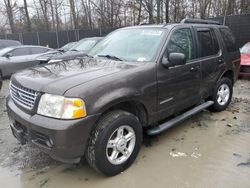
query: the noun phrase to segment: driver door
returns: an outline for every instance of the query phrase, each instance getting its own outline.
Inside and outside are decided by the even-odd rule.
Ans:
[[[164,53],[162,56],[168,57],[170,53],[183,53],[186,57],[186,64],[182,65],[175,66],[169,67],[164,67],[160,61],[157,68],[158,90],[158,105],[159,119],[163,119],[180,111],[192,106],[200,101],[200,93],[199,95],[200,87],[201,74],[200,67],[200,62],[196,58],[196,49],[194,39],[193,31],[191,27],[184,27],[175,29],[171,32],[167,41]]]
[[[24,48],[19,48],[15,49],[9,53],[11,53],[11,56],[6,59],[7,63],[8,61],[8,71],[9,69],[8,75],[10,75],[24,68],[25,68],[25,63],[26,65],[30,57],[30,51],[28,47],[22,47]]]

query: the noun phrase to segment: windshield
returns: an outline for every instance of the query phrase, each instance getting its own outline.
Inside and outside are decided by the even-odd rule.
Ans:
[[[77,42],[71,42],[61,47],[61,49],[65,50],[66,51],[73,47],[76,43]]]
[[[90,51],[89,55],[96,57],[100,57],[109,55],[126,61],[152,61],[162,40],[164,33],[162,29],[157,29],[141,28],[139,29],[124,29],[116,31],[112,33],[106,37],[100,42]]]
[[[8,47],[7,48],[1,49],[0,52],[0,57],[4,56],[4,55],[13,49],[14,48]]]
[[[244,45],[241,50],[241,53],[250,53],[250,43],[248,43]]]
[[[89,39],[84,39],[80,41],[75,44],[70,50],[83,51],[88,51],[96,44],[97,40]]]

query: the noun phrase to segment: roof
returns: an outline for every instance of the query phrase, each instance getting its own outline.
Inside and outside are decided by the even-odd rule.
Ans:
[[[32,45],[21,45],[19,46],[8,46],[14,49],[18,48],[29,47],[41,47],[39,48],[43,47],[42,48],[52,49],[44,46]]]
[[[85,37],[87,38],[83,38],[80,40],[100,40],[104,37]],[[76,40],[76,42],[77,42],[77,41]]]
[[[16,42],[20,43],[20,41],[16,40],[4,39],[0,39],[0,41],[5,41],[12,42]]]

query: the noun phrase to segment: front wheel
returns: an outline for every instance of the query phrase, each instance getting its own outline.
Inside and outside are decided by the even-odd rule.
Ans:
[[[86,154],[86,158],[90,166],[96,170],[108,176],[112,176],[117,174],[125,170],[132,164],[136,157],[138,153],[141,146],[142,140],[142,128],[137,117],[130,113],[123,111],[112,111],[103,117],[99,122],[96,128],[92,132],[87,149]]]
[[[213,99],[214,103],[211,109],[214,111],[218,111],[219,112],[225,110],[228,106],[230,104],[233,92],[233,89],[232,82],[229,78],[225,77],[223,77],[216,85],[214,92]]]

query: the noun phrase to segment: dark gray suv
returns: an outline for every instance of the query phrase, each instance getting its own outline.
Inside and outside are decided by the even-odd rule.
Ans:
[[[22,71],[13,75],[11,79],[10,90],[10,95],[7,100],[7,107],[13,134],[21,143],[31,142],[32,143],[55,159],[65,162],[78,163],[82,157],[86,158],[90,166],[108,176],[116,175],[128,168],[134,161],[140,149],[143,137],[143,131],[151,136],[162,132],[198,112],[206,108],[216,111],[222,111],[229,105],[233,92],[233,86],[238,76],[240,54],[235,45],[235,41],[228,27],[220,25],[215,22],[200,20],[185,20],[181,23],[177,24],[136,26],[119,29],[111,33],[93,48],[85,58],[44,65]]]

